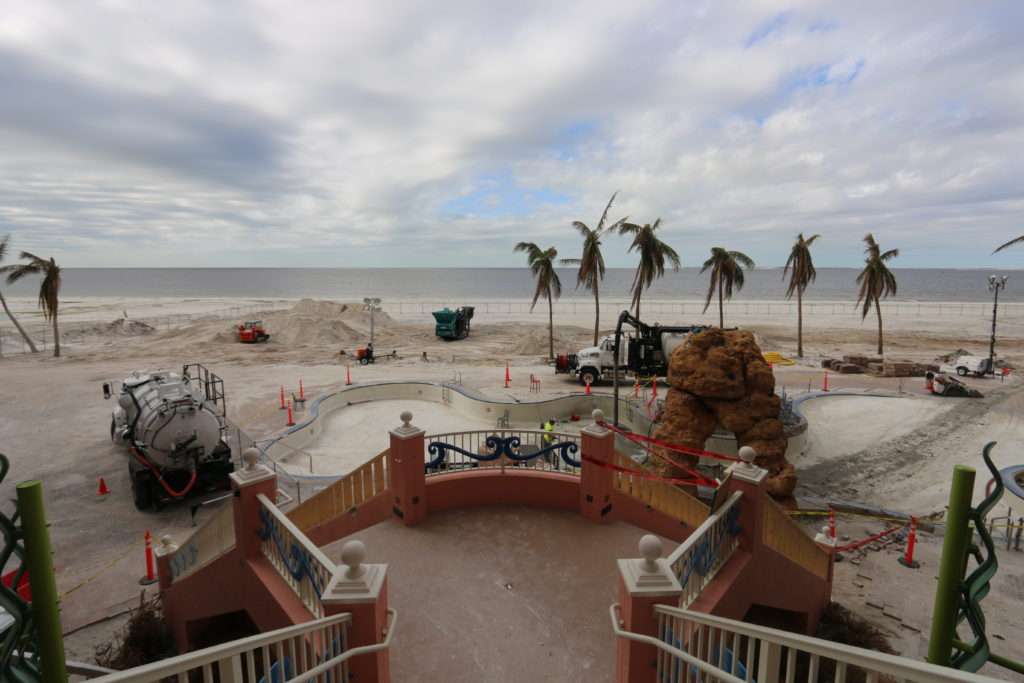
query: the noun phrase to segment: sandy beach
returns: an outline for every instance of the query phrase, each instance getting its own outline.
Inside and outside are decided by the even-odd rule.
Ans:
[[[171,506],[158,513],[139,513],[132,507],[125,453],[108,439],[109,403],[103,401],[99,385],[139,370],[176,369],[186,362],[202,362],[226,380],[228,417],[256,439],[268,438],[284,427],[276,398],[281,385],[293,392],[300,378],[311,397],[340,387],[353,350],[368,341],[370,320],[361,304],[323,301],[193,300],[117,299],[67,302],[64,356],[56,360],[48,354],[6,353],[0,364],[5,390],[0,400],[0,448],[12,458],[12,478],[2,486],[7,498],[14,481],[38,477],[45,482],[66,631],[99,623],[72,636],[80,658],[119,621],[103,621],[137,603],[143,533],[186,535],[194,522],[188,505]],[[854,501],[922,516],[943,510],[952,465],[961,462],[981,468],[980,451],[987,439],[999,440],[1001,463],[1010,464],[1024,437],[1017,415],[1024,404],[1024,388],[1016,381],[968,380],[987,394],[981,401],[927,397],[921,380],[832,374],[831,389],[902,393],[902,398],[845,398],[808,402],[809,444],[806,455],[790,454],[800,480],[799,495]],[[547,360],[546,309],[524,314],[522,300],[480,306],[469,339],[448,343],[435,337],[428,302],[387,302],[374,321],[377,354],[397,354],[370,366],[351,366],[354,382],[392,379],[452,381],[494,398],[524,400],[556,396],[580,389],[575,380],[555,375]],[[929,361],[960,348],[981,354],[988,349],[983,305],[949,305],[942,311],[931,305],[886,317],[887,358]],[[804,358],[794,365],[775,367],[777,384],[791,395],[821,389],[821,357],[873,353],[875,324],[852,313],[806,317]],[[328,423],[328,435],[356,434],[367,455],[377,452],[403,409],[418,409],[417,405],[365,405]],[[747,307],[738,302],[727,307],[727,322],[754,330],[764,349],[795,356],[795,324],[785,312],[767,314],[767,303]],[[1007,552],[994,586],[1001,598],[990,609],[997,623],[1024,605],[1024,560],[1019,553]],[[592,342],[592,309],[577,302],[577,313],[565,309],[556,316],[555,353],[575,350]],[[1001,310],[999,356],[1011,364],[1024,362],[1024,315],[1009,305]],[[711,322],[694,302],[650,302],[645,318],[668,324]],[[268,344],[249,346],[236,343],[233,329],[241,319],[262,318],[272,336]],[[477,428],[423,405],[424,424],[432,430]],[[887,628],[910,653],[920,653],[925,637],[907,630]],[[361,453],[325,452],[327,439],[309,453],[356,463]],[[94,496],[97,478],[103,477],[114,493],[100,503]],[[612,326],[619,305],[605,302],[602,334]],[[873,616],[854,591],[848,593],[849,607]],[[527,380],[531,373],[541,378],[540,395],[530,393]],[[875,581],[900,568],[880,562]],[[507,390],[501,382],[508,362],[514,382]],[[931,582],[921,584],[920,600],[930,602]],[[9,352],[17,346],[8,330],[4,346]],[[935,558],[942,539],[927,542]],[[988,480],[978,474],[977,494]],[[688,313],[670,315],[673,306]]]

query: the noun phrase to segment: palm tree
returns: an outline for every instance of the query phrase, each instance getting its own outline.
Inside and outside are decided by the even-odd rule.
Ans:
[[[561,264],[578,265],[577,280],[577,288],[582,284],[589,290],[593,292],[595,300],[595,312],[594,345],[598,345],[600,319],[599,296],[599,284],[605,272],[605,265],[600,249],[602,236],[607,232],[615,232],[627,219],[625,217],[608,226],[606,224],[608,213],[617,195],[617,191],[611,197],[595,229],[591,229],[581,221],[574,221],[573,225],[583,238],[583,247],[581,259],[561,259]]]
[[[30,275],[42,275],[43,279],[40,285],[38,301],[46,320],[52,322],[54,337],[54,357],[60,357],[60,340],[58,324],[59,295],[61,284],[61,269],[52,258],[46,260],[28,252],[21,252],[20,258],[29,262],[23,264],[6,267],[8,273],[7,282],[12,284],[24,277]]]
[[[635,316],[640,319],[640,300],[644,289],[649,288],[654,281],[664,275],[666,260],[672,265],[673,270],[678,271],[681,266],[681,261],[676,251],[657,237],[655,233],[662,221],[659,217],[654,223],[641,226],[629,223],[622,223],[619,227],[619,235],[633,235],[633,240],[627,252],[636,250],[640,258],[631,289],[633,296],[632,304],[635,309]]]
[[[724,312],[723,299],[731,299],[734,287],[739,292],[744,284],[744,273],[743,268],[753,269],[756,265],[751,258],[741,252],[735,251],[730,251],[720,247],[711,247],[711,257],[702,265],[701,274],[711,268],[710,280],[704,310],[706,312],[717,288],[719,308],[720,327],[724,329]]]
[[[10,310],[6,301],[0,291],[0,303],[6,315],[14,325],[29,347],[32,353],[37,353],[38,350],[30,336],[28,335]],[[0,239],[0,263],[4,260],[7,252],[9,240],[9,235]],[[0,273],[8,271],[14,268],[14,266],[9,266],[5,267],[0,267]]]
[[[786,293],[787,299],[791,299],[795,291],[798,299],[798,357],[803,357],[802,334],[802,296],[808,285],[816,279],[816,271],[814,267],[810,251],[810,247],[819,236],[817,233],[806,240],[801,232],[792,248],[784,269],[783,278],[789,273],[789,281]]]
[[[558,299],[561,294],[561,282],[555,270],[555,260],[557,256],[557,249],[553,247],[543,250],[533,242],[519,242],[515,248],[515,252],[526,252],[530,269],[536,279],[537,283],[531,307],[532,312],[538,299],[543,296],[547,299],[549,306],[549,358],[554,359],[553,340],[553,299]]]
[[[1003,250],[1008,247],[1021,242],[1024,241],[1024,234],[1007,242],[1000,246],[994,250],[993,254]]]
[[[883,336],[882,319],[880,307],[880,299],[897,293],[897,285],[895,277],[885,263],[900,254],[897,248],[882,253],[871,232],[864,237],[866,258],[864,268],[855,280],[860,287],[857,304],[862,304],[862,320],[866,317],[873,303],[876,311],[878,324],[878,356],[883,355]]]

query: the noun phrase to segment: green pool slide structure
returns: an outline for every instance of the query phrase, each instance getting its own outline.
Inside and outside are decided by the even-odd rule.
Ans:
[[[991,581],[998,569],[998,560],[992,538],[985,523],[985,518],[999,501],[1004,491],[1002,479],[990,456],[997,443],[991,441],[983,449],[983,459],[995,480],[995,488],[975,507],[971,507],[975,478],[975,469],[961,465],[954,467],[938,581],[934,605],[927,660],[931,663],[975,673],[988,662],[1024,675],[1024,664],[991,652],[981,601],[990,593]],[[960,640],[957,629],[966,625],[970,632],[968,640]],[[969,563],[973,558],[974,565],[968,574]],[[973,541],[976,533],[980,544]]]

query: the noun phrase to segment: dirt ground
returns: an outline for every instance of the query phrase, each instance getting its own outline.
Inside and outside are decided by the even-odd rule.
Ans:
[[[276,398],[281,385],[295,391],[300,377],[309,396],[341,386],[350,354],[369,337],[369,315],[353,305],[303,301],[295,309],[262,314],[273,336],[269,345],[247,346],[233,342],[234,320],[201,321],[149,331],[137,326],[108,328],[117,302],[89,307],[77,320],[95,322],[98,330],[65,347],[64,358],[18,354],[0,358],[0,450],[12,459],[12,472],[0,486],[0,500],[11,500],[14,482],[40,477],[44,485],[65,627],[78,659],[86,658],[91,644],[108,637],[120,620],[108,618],[137,603],[143,564],[143,533],[187,535],[193,523],[190,505],[170,506],[158,513],[137,513],[131,502],[125,453],[108,439],[110,404],[102,399],[101,382],[121,379],[136,370],[177,369],[185,362],[202,362],[225,379],[229,418],[259,439],[284,427]],[[1024,427],[1017,418],[1024,406],[1024,383],[970,380],[987,395],[983,400],[926,398],[922,381],[832,374],[831,388],[903,392],[912,399],[876,399],[878,407],[844,407],[825,398],[811,412],[811,450],[805,463],[795,459],[802,495],[857,501],[921,515],[944,509],[952,465],[961,462],[979,468],[979,488],[984,486],[979,453],[986,440],[997,440],[1000,465],[1016,464]],[[476,318],[470,339],[449,343],[435,338],[430,321],[377,314],[374,322],[378,355],[396,351],[399,358],[351,368],[354,382],[394,379],[445,381],[453,379],[495,398],[531,400],[527,378],[532,373],[542,378],[541,399],[579,389],[566,376],[555,376],[547,361],[546,315],[523,320]],[[933,575],[942,537],[924,538],[920,553],[926,566],[914,574],[884,554],[862,560],[873,574],[869,585],[844,563],[837,572],[836,599],[906,638],[906,655],[920,655],[935,583],[918,579]],[[806,359],[792,367],[776,367],[777,383],[791,395],[821,388],[821,357],[874,352],[874,324],[860,326],[826,319],[805,328]],[[987,349],[983,325],[967,336],[963,325],[897,318],[887,326],[887,357],[924,361],[962,347],[982,355]],[[1014,616],[1024,613],[1024,557],[1011,549],[1000,554],[1000,574],[985,609],[994,630],[1007,639],[1003,655],[1023,657],[1014,644],[1022,635]],[[786,320],[741,320],[758,334],[764,349],[795,355],[795,335]],[[592,332],[584,315],[557,324],[556,353],[589,345]],[[882,587],[923,636],[903,627],[868,603],[874,593],[857,585]],[[1008,325],[1009,334],[999,338],[1000,356],[1011,363],[1024,361],[1024,328]],[[385,432],[400,421],[384,412],[365,415],[359,428]],[[103,477],[114,493],[100,501],[95,496],[97,478]],[[883,401],[907,401],[894,417]],[[505,363],[511,365],[512,388],[503,386]],[[1024,507],[1009,495],[1000,506]],[[162,307],[179,315],[188,306]],[[210,513],[199,509],[196,522]]]

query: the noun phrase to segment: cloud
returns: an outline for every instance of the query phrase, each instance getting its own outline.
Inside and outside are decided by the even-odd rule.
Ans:
[[[298,9],[270,2],[176,3],[172,11],[155,3],[106,3],[97,7],[41,0],[11,8],[0,21],[0,233],[13,232],[17,247],[54,254],[68,265],[519,265],[510,245],[524,238],[557,246],[564,255],[579,250],[570,221],[596,222],[609,194],[618,189],[621,214],[646,222],[662,216],[664,235],[692,266],[713,244],[741,248],[762,263],[779,263],[797,231],[820,233],[819,260],[823,265],[856,265],[862,234],[871,229],[885,245],[900,246],[904,266],[1024,265],[1024,250],[989,257],[992,247],[1023,231],[1020,146],[1024,141],[1024,50],[1015,32],[1024,17],[1019,3],[814,3],[524,2],[515,4],[310,2]],[[631,264],[617,237],[606,242],[609,265]]]

